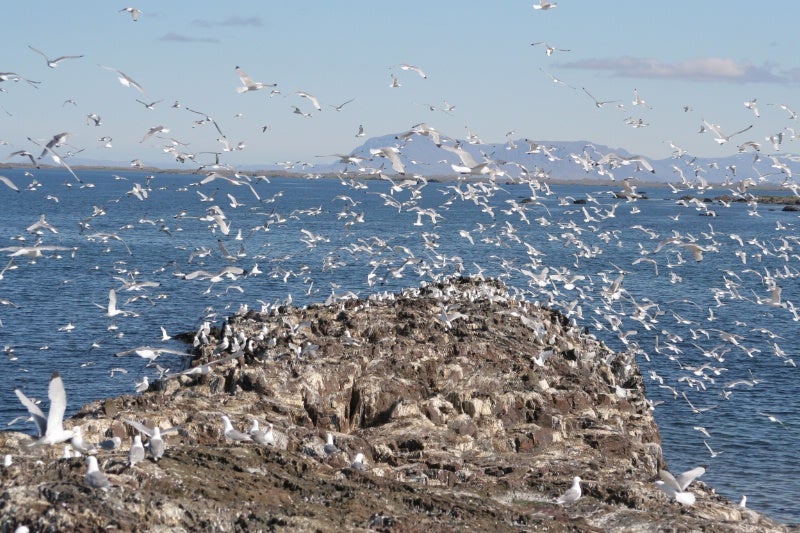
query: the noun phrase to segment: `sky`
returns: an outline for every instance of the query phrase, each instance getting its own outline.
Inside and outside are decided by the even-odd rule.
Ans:
[[[800,110],[800,64],[794,31],[800,8],[796,2],[727,0],[713,1],[559,0],[553,9],[535,10],[532,2],[402,1],[167,2],[144,0],[134,4],[86,0],[78,2],[2,2],[0,7],[5,43],[0,51],[0,73],[13,73],[29,81],[0,81],[0,162],[14,151],[28,150],[37,155],[55,134],[68,132],[67,144],[54,148],[58,154],[93,160],[127,162],[138,159],[157,166],[193,166],[219,160],[232,165],[270,165],[281,162],[331,163],[330,154],[347,154],[370,137],[403,132],[422,122],[453,138],[474,135],[486,142],[504,142],[507,138],[546,141],[589,141],[658,159],[670,156],[677,147],[701,158],[733,155],[744,140],[760,142],[765,152],[775,152],[767,137],[784,132],[780,153],[795,153],[791,132],[799,126],[789,110]],[[754,126],[721,145],[699,130],[704,120],[729,134]],[[237,65],[255,81],[278,86],[241,93]],[[120,70],[144,89],[121,85],[115,69]],[[53,59],[73,54],[53,68],[31,46]],[[196,154],[194,162],[176,163],[175,152]],[[401,63],[420,67],[427,77],[400,68]],[[297,91],[317,97],[321,111]],[[633,105],[635,89],[648,105]],[[142,12],[135,21],[125,7],[135,7]],[[754,99],[760,116],[743,104]],[[592,97],[611,103],[596,107]],[[169,130],[146,135],[157,126]],[[6,162],[26,162],[19,155]],[[361,125],[366,136],[355,137]],[[400,86],[391,88],[393,74]]]

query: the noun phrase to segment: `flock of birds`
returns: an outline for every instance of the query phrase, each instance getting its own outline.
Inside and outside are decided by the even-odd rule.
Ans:
[[[343,189],[323,211],[336,209],[337,231],[351,239],[337,250],[323,254],[318,272],[330,273],[362,260],[368,266],[365,285],[371,288],[405,279],[435,279],[472,270],[518,281],[524,294],[563,310],[569,319],[580,320],[647,358],[658,355],[675,362],[681,376],[673,382],[651,370],[650,379],[698,414],[708,408],[695,407],[686,393],[698,394],[715,384],[726,400],[741,388],[758,386],[756,376],[720,383],[728,369],[720,365],[735,355],[751,358],[768,349],[787,367],[795,367],[792,349],[780,346],[785,337],[764,327],[737,320],[737,326],[766,340],[766,346],[749,344],[746,334],[709,327],[728,308],[745,301],[797,323],[800,313],[782,291],[799,277],[795,219],[775,222],[775,237],[764,241],[741,232],[723,235],[715,231],[715,206],[692,197],[681,199],[672,220],[702,214],[709,223],[693,232],[668,231],[635,223],[643,196],[638,190],[639,178],[656,172],[648,157],[605,152],[591,145],[570,155],[528,139],[514,140],[510,131],[505,149],[512,150],[524,142],[531,165],[504,160],[501,154],[483,151],[485,144],[473,131],[463,140],[447,136],[423,121],[396,135],[396,144],[335,155],[341,167],[337,177]],[[326,248],[332,237],[312,228],[323,207],[281,212],[282,195],[264,174],[250,175],[225,162],[225,154],[244,148],[245,142],[231,142],[216,119],[196,109],[185,108],[192,118],[192,127],[212,127],[213,161],[199,163],[202,152],[191,152],[161,124],[144,131],[140,142],[162,140],[158,150],[172,155],[177,162],[192,164],[201,178],[181,191],[193,197],[170,217],[138,222],[153,225],[167,242],[180,231],[180,224],[200,224],[210,239],[174,260],[172,277],[188,282],[205,283],[206,296],[224,285],[224,291],[243,291],[241,284],[262,274],[274,280],[302,279],[308,298],[320,293],[314,285],[314,268],[304,264],[294,271],[278,260],[271,270],[259,270],[271,257],[248,254],[244,242],[258,235],[273,235],[290,224],[310,224],[287,238],[298,243],[298,256]],[[656,278],[668,271],[670,284],[683,284],[688,266],[729,250],[736,256],[721,274],[722,286],[710,287],[712,304],[682,301],[683,308],[701,308],[700,318],[686,318],[679,309],[627,289],[633,271],[652,268]],[[730,198],[746,202],[748,217],[762,217],[752,187],[769,182],[799,195],[789,160],[773,154],[762,158],[762,142],[750,139],[740,144],[737,152],[752,154],[752,169],[728,168],[721,188]],[[42,190],[57,205],[58,192],[37,179],[36,170],[46,157],[70,174],[64,189],[93,188],[68,162],[78,150],[68,144],[70,132],[57,132],[45,140],[28,139],[32,145],[7,155],[31,163],[27,185],[0,175],[4,187],[21,196]],[[20,242],[0,249],[10,259],[0,273],[0,281],[30,263],[81,253],[81,247],[52,244],[47,238],[63,233],[42,214],[12,238]],[[108,248],[121,243],[130,257],[136,250],[125,242],[123,231],[94,230],[120,202],[147,202],[159,192],[157,175],[142,176],[122,198],[105,205],[87,206],[87,216],[77,221],[82,239]],[[66,397],[60,376],[54,373],[49,385],[50,411],[47,417],[19,389],[17,395],[33,417],[40,434],[39,445],[69,442],[75,451],[90,451],[79,432],[63,430]],[[458,204],[476,209],[486,220],[457,230],[461,240],[448,248],[478,245],[519,249],[526,262],[497,255],[470,266],[456,253],[445,252],[438,232]],[[420,252],[380,235],[359,235],[356,229],[369,223],[370,213],[357,209],[366,194],[377,194],[387,207],[411,218]],[[581,199],[558,198],[551,189],[548,162],[569,159],[593,177],[603,178],[623,189]],[[120,263],[110,275],[115,286],[108,290],[108,302],[98,306],[116,329],[118,322],[136,316],[134,299],[119,302],[122,291],[142,296],[161,284]],[[438,198],[427,178],[409,171],[407,145],[430,141],[450,163],[454,180],[437,188]],[[700,195],[719,187],[704,178],[714,163],[706,165],[672,142],[676,181],[670,185],[673,194]],[[130,448],[130,466],[143,461],[147,450],[155,461],[164,454],[163,431],[128,421],[137,431]],[[625,267],[602,268],[591,277],[576,271],[606,253],[633,245],[638,257]],[[692,504],[695,498],[685,489],[703,470],[696,468],[677,477],[662,471],[659,486],[681,504]],[[271,424],[260,430],[257,420],[248,432],[240,432],[223,416],[224,434],[229,441],[275,445],[277,437]],[[277,83],[257,81],[237,65],[237,94],[265,91],[278,95]],[[567,251],[568,262],[550,263],[541,243],[526,236],[529,228],[538,226],[554,245]],[[751,125],[730,133],[704,119],[699,132],[711,135],[720,146],[751,130]],[[309,118],[324,108],[319,98],[304,90],[292,94],[312,107],[292,106],[294,113]],[[417,65],[402,63],[392,70],[390,88],[401,88],[401,73],[408,71],[425,80],[429,75]],[[90,454],[86,480],[92,487],[107,488],[109,483]],[[153,363],[169,349],[141,346],[115,355],[135,354]],[[116,75],[119,83],[143,95],[144,88],[120,69],[100,65]],[[789,126],[767,139],[775,151],[796,137]],[[50,56],[30,45],[51,69],[83,55]],[[40,83],[8,71],[0,74],[0,82],[23,82],[34,88]],[[509,195],[501,180],[528,188],[524,202]],[[575,478],[572,488],[558,500],[570,504],[581,496],[580,478]],[[260,222],[245,228],[234,213],[248,209]],[[622,108],[621,100],[600,100],[581,87],[597,109],[613,103]],[[635,88],[631,104],[644,112],[651,106]],[[225,336],[231,352],[246,347],[248,340]],[[538,40],[548,57],[570,51]],[[655,333],[652,350],[635,338],[643,331]],[[608,227],[622,216],[632,217],[629,230]],[[387,193],[369,190],[368,177],[388,187]],[[137,100],[148,113],[162,101]],[[775,104],[793,121],[798,117],[787,104]],[[557,4],[543,0],[532,8],[546,12]],[[102,117],[89,113],[87,123],[102,128]],[[745,107],[759,117],[756,99],[745,101]],[[133,21],[140,21],[141,10],[125,7]],[[331,285],[329,301],[342,297],[337,285]],[[352,99],[329,107],[344,113]],[[18,307],[12,300],[0,299],[2,309]],[[771,413],[758,413],[770,422],[783,423]],[[300,162],[286,162],[286,169],[311,166]],[[455,113],[455,106],[445,103],[442,112]],[[572,87],[541,69],[555,83]],[[134,159],[130,167],[141,169],[141,159]],[[644,127],[643,119],[634,119],[633,127]],[[548,212],[557,203],[560,216]],[[203,266],[184,273],[197,262]],[[713,458],[716,452],[703,440]],[[363,124],[355,136],[364,136]]]

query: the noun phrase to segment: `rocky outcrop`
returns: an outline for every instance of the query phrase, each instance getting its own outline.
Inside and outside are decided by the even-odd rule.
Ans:
[[[66,426],[81,426],[86,440],[119,436],[123,442],[121,449],[97,452],[98,459],[114,486],[106,491],[90,488],[84,480],[86,468],[83,458],[57,459],[62,449],[32,452],[24,446],[32,438],[18,433],[0,433],[0,453],[13,455],[14,464],[1,470],[0,523],[5,531],[25,524],[33,530],[99,529],[202,530],[419,530],[678,531],[779,531],[787,528],[724,499],[698,480],[689,487],[698,501],[692,506],[681,505],[656,487],[657,471],[666,467],[660,452],[660,440],[637,365],[631,355],[613,352],[558,313],[513,297],[501,282],[476,279],[454,279],[393,295],[384,294],[362,299],[350,294],[332,296],[326,304],[242,313],[204,334],[208,340],[187,372],[165,377],[140,396],[125,396],[87,404]],[[135,430],[125,419],[178,431],[165,437],[167,448],[163,458],[127,466],[128,448]],[[254,419],[275,426],[276,446],[232,441],[223,435],[222,415],[227,415],[241,431]],[[583,497],[562,507],[554,499],[570,487],[574,475],[582,478]],[[223,337],[242,348],[232,354],[218,351]],[[325,434],[332,433],[336,450],[325,449]],[[364,464],[352,463],[358,452],[365,455]]]

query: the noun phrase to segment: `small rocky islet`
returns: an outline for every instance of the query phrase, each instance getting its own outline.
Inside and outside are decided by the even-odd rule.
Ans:
[[[81,427],[88,442],[120,437],[122,445],[113,451],[99,449],[95,456],[113,486],[104,490],[87,485],[85,458],[63,458],[61,447],[27,449],[33,438],[25,433],[0,432],[0,453],[12,455],[12,465],[0,469],[0,531],[12,531],[23,524],[33,531],[93,530],[216,531],[299,530],[464,531],[789,531],[794,529],[727,500],[698,479],[688,488],[696,497],[695,505],[681,505],[656,486],[660,469],[666,470],[659,434],[638,365],[631,354],[614,352],[559,312],[522,299],[500,281],[474,278],[454,278],[393,294],[333,294],[326,302],[305,307],[275,306],[262,312],[242,310],[217,327],[208,327],[189,369],[152,383],[145,393],[90,402],[64,424],[68,428]],[[128,450],[136,430],[127,420],[176,432],[165,434],[166,452],[157,462],[150,458],[129,467]],[[254,420],[274,426],[274,445],[233,441],[224,436],[223,414],[244,433]],[[562,506],[555,500],[571,486],[576,475],[581,478],[582,497]],[[327,434],[332,434],[335,448],[326,447]]]

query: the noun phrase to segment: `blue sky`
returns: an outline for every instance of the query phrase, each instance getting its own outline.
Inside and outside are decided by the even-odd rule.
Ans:
[[[213,124],[194,124],[203,117],[185,110],[189,107],[213,117],[233,147],[244,142],[244,149],[222,153],[223,161],[233,164],[270,164],[280,161],[332,162],[315,156],[348,152],[365,140],[354,136],[362,124],[368,137],[404,131],[423,121],[448,136],[465,138],[469,130],[486,142],[503,142],[507,137],[554,141],[586,140],[657,158],[670,156],[669,141],[698,157],[730,156],[743,141],[756,141],[773,151],[766,137],[784,131],[781,153],[796,151],[789,137],[797,122],[779,103],[800,113],[800,67],[794,33],[800,3],[771,1],[616,1],[559,0],[556,8],[537,12],[530,1],[472,2],[406,0],[402,2],[222,2],[199,1],[190,3],[143,1],[131,5],[87,0],[68,3],[3,2],[0,6],[5,43],[0,53],[0,72],[11,72],[40,83],[0,82],[0,150],[1,158],[16,150],[42,151],[26,138],[46,143],[55,133],[68,132],[68,144],[59,153],[83,149],[81,157],[125,162],[135,158],[162,165],[175,165],[174,157],[163,150],[171,138],[189,145],[179,148],[185,152],[219,152],[223,148]],[[238,94],[237,65],[257,81],[276,84],[280,94],[270,96],[270,88]],[[728,134],[754,124],[752,129],[719,146],[710,134],[698,134],[703,118]],[[118,68],[143,87],[146,94],[118,83],[116,74],[99,66]],[[51,56],[84,55],[50,68],[29,45]],[[316,95],[323,110],[317,111],[297,90]],[[422,68],[427,78],[397,67],[404,62]],[[130,5],[142,10],[137,23],[121,9]],[[652,109],[632,105],[635,88]],[[582,87],[600,100],[618,101],[598,108]],[[156,125],[170,130],[139,141]],[[755,98],[760,118],[743,104]],[[102,118],[98,127],[86,117],[93,113]],[[548,56],[541,40],[558,49]],[[150,110],[136,99],[147,103],[163,99]],[[293,105],[312,117],[293,114]],[[332,107],[354,98],[338,112]],[[401,87],[389,87],[395,74]],[[552,81],[551,75],[576,88]]]

